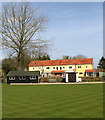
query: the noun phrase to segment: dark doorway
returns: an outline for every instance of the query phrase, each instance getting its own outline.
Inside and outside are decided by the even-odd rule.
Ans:
[[[76,82],[76,73],[68,73],[68,82]]]

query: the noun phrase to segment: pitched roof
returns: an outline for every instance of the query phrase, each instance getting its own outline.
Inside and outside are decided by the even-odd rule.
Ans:
[[[40,71],[11,71],[6,75],[9,76],[39,76],[40,75]]]
[[[95,72],[94,68],[93,70],[85,70],[85,72]]]
[[[55,71],[50,72],[52,73],[64,73],[66,71],[64,70],[57,70]]]
[[[60,65],[75,65],[80,64],[78,65],[83,64],[93,64],[93,58],[87,58],[83,59],[72,59],[58,60],[49,60],[35,61],[31,61],[31,64],[30,62],[29,67],[32,66],[47,66]]]

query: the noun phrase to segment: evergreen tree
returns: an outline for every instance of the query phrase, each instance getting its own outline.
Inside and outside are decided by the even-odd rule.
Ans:
[[[99,61],[98,67],[97,68],[105,69],[105,58],[103,56]]]

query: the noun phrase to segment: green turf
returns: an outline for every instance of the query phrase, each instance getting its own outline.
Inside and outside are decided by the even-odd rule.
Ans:
[[[3,114],[3,118],[103,118],[103,84],[97,84],[77,85],[25,85],[15,86],[3,84],[2,89],[3,96],[2,100],[3,106],[2,110]]]
[[[2,119],[2,83],[0,83],[0,119]]]

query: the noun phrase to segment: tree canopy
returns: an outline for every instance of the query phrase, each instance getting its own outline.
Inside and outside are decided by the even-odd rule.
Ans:
[[[16,54],[17,56],[18,66],[18,70],[21,70],[22,68],[22,59],[24,58],[24,54],[30,51],[34,50],[39,49],[42,47],[47,47],[47,41],[40,39],[41,38],[37,35],[41,32],[46,29],[46,24],[48,20],[47,16],[44,15],[39,12],[39,8],[34,8],[32,7],[32,3],[25,2],[21,2],[19,3],[8,3],[7,5],[3,5],[2,14],[2,18],[1,20],[2,26],[0,30],[0,31],[2,34],[2,43],[3,47],[12,50],[11,55]]]
[[[2,62],[2,69],[6,75],[9,71],[16,71],[17,70],[18,60],[17,62],[17,57],[13,56],[12,57],[3,59]],[[27,71],[28,70],[28,66],[31,61],[38,60],[50,60],[50,56],[47,54],[43,54],[42,56],[38,56],[34,58],[30,58],[32,57],[28,54],[24,54],[24,59],[22,59],[22,65],[23,69]]]
[[[103,56],[99,61],[97,68],[105,69],[105,58]]]

